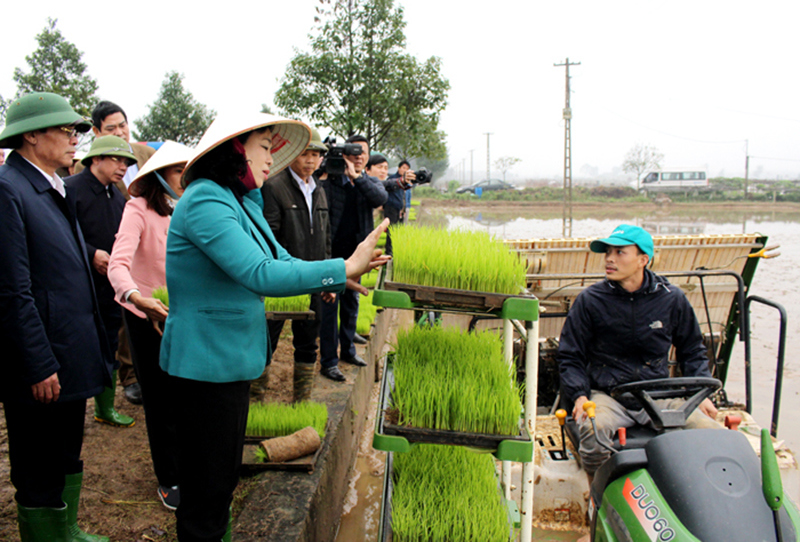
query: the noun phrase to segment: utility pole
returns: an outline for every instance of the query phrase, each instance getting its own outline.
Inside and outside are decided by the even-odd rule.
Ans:
[[[570,63],[568,57],[564,63],[553,65],[556,67],[566,66],[566,77],[565,106],[563,112],[563,117],[565,125],[564,178],[563,186],[564,194],[564,201],[562,213],[562,236],[567,237],[572,237],[572,187],[571,164],[571,122],[572,114],[570,104],[570,83],[569,66],[580,65],[580,62],[574,63]],[[569,208],[569,219],[567,222],[567,208]]]
[[[749,196],[748,193],[749,168],[749,141],[745,139],[746,148],[745,152],[746,156],[745,165],[744,188],[744,200],[747,200]]]
[[[470,152],[470,165],[471,169],[470,174],[470,184],[474,183],[473,178],[474,167],[473,160],[473,155],[474,149],[472,149],[468,152]]]
[[[487,138],[487,171],[486,178],[487,180],[491,178],[490,173],[490,136],[494,134],[492,133],[485,133],[485,134]]]

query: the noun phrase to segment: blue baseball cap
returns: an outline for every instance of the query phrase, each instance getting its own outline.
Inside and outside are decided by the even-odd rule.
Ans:
[[[640,227],[626,224],[618,225],[609,237],[592,241],[590,245],[590,251],[598,253],[605,253],[609,245],[614,246],[624,246],[635,245],[652,260],[654,252],[654,246],[652,236],[646,231]]]

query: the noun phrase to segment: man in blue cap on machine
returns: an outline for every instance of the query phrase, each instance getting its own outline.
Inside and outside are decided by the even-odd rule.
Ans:
[[[594,252],[605,254],[605,279],[587,288],[574,301],[562,330],[558,352],[562,389],[566,399],[574,404],[572,415],[580,427],[580,453],[584,468],[591,481],[596,470],[611,454],[598,443],[590,422],[583,411],[583,406],[590,398],[596,405],[596,426],[602,440],[608,444],[618,428],[650,424],[649,416],[638,407],[628,408],[607,395],[610,390],[624,383],[669,377],[668,359],[671,346],[675,346],[676,359],[683,376],[710,377],[706,347],[693,309],[681,289],[646,268],[653,258],[654,248],[652,236],[640,227],[623,224],[617,227],[609,237],[592,241],[589,248]],[[702,428],[721,427],[715,421],[716,409],[710,399],[705,399],[687,421],[686,428]]]

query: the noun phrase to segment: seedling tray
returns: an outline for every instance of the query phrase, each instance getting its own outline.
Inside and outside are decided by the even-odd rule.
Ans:
[[[393,539],[392,522],[392,497],[394,488],[392,479],[393,469],[393,452],[388,452],[386,457],[382,495],[381,516],[378,539],[379,542],[391,542]],[[514,529],[520,528],[521,524],[521,516],[516,502],[512,500],[506,500],[503,496],[498,479],[498,498],[502,499],[506,506],[508,515],[509,525],[509,540],[514,540]]]
[[[379,414],[376,418],[376,427],[373,439],[373,448],[384,451],[404,453],[410,451],[413,444],[421,443],[463,446],[491,451],[498,460],[529,462],[533,457],[533,442],[528,433],[523,429],[516,435],[496,435],[394,425],[387,422],[385,413],[392,407],[392,393],[394,389],[393,356],[386,356],[381,388]]]
[[[511,295],[407,284],[392,281],[392,262],[390,261],[381,271],[373,296],[373,304],[385,307],[405,309],[428,308],[451,312],[461,312],[483,314],[493,314],[498,317],[529,321],[538,321],[538,301],[533,295]]]
[[[283,321],[288,320],[312,320],[316,318],[315,312],[311,311],[285,312],[281,312],[265,311],[266,319],[269,320]]]
[[[246,437],[243,452],[243,460],[241,469],[242,474],[257,474],[257,473],[271,470],[304,472],[311,473],[314,471],[322,446],[313,454],[293,460],[279,463],[271,462],[261,462],[256,459],[255,451],[258,449],[260,441],[268,439],[256,437]]]

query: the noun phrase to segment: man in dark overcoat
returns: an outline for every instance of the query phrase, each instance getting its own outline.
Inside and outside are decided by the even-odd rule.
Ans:
[[[113,354],[117,351],[120,329],[122,325],[122,310],[114,298],[114,290],[106,276],[110,255],[122,217],[126,200],[116,185],[122,181],[129,167],[137,162],[131,146],[126,140],[116,136],[101,136],[94,140],[89,151],[81,162],[87,169],[65,179],[66,185],[74,191],[76,215],[84,236],[89,260],[92,265],[92,276],[109,345]],[[115,390],[112,385],[95,398],[95,421],[125,427],[135,424],[133,418],[117,412],[114,407]]]
[[[74,540],[102,541],[108,538],[82,534],[76,523],[83,469],[81,451],[86,401],[110,384],[114,363],[104,334],[83,237],[75,215],[74,198],[55,170],[72,164],[79,133],[87,131],[91,124],[77,114],[63,97],[49,93],[35,93],[13,100],[8,109],[5,128],[0,135],[0,147],[15,149],[0,170],[0,337],[5,350],[0,369],[0,398],[3,402],[7,425],[12,484],[16,489],[20,535],[23,542]]]

